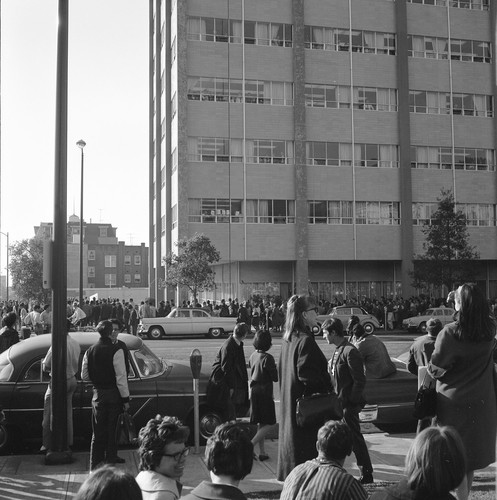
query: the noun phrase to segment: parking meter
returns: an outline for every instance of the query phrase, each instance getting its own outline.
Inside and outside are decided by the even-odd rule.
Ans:
[[[194,429],[195,449],[195,453],[199,454],[200,448],[199,416],[199,380],[202,363],[202,357],[200,352],[197,348],[191,351],[190,360],[190,365],[192,373],[193,379],[194,407]]]
[[[194,349],[191,353],[190,358],[190,365],[192,373],[193,378],[195,379],[199,379],[202,363],[202,356],[199,350],[198,349]]]

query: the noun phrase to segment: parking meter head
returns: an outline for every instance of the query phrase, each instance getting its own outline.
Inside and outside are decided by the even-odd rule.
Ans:
[[[199,350],[198,349],[194,349],[191,353],[190,358],[190,365],[192,373],[192,375],[194,379],[198,379],[199,378],[202,365],[202,356]]]

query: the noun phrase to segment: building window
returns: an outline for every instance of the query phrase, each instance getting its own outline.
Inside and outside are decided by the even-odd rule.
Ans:
[[[176,37],[175,35],[171,43],[171,65],[175,62],[177,54],[177,44]]]
[[[414,113],[441,114],[449,114],[452,107],[453,115],[458,115],[484,117],[493,117],[493,97],[489,95],[456,93],[452,94],[452,99],[450,93],[422,91],[410,90],[410,111]]]
[[[88,283],[87,287],[90,288],[95,288],[95,283]]]
[[[134,265],[136,266],[140,266],[141,264],[141,255],[134,255]]]
[[[171,120],[173,119],[176,114],[177,110],[177,93],[175,92],[171,100]]]
[[[88,270],[87,275],[88,278],[94,278],[95,276],[95,267],[93,266],[88,266]]]
[[[448,1],[450,7],[478,10],[489,10],[490,6],[490,0],[407,0],[408,2],[416,4],[420,4],[440,6],[446,6]]]
[[[496,204],[476,204],[456,204],[456,209],[464,214],[467,220],[467,226],[490,226],[494,227],[496,224]],[[433,214],[438,210],[438,203],[412,203],[412,211],[413,225],[428,225],[432,223]]]
[[[108,233],[108,227],[100,227],[99,230],[100,237],[107,237]]]
[[[452,169],[454,164],[454,169],[474,171],[495,171],[495,151],[491,149],[471,148],[454,148],[454,158],[452,148],[448,147],[411,146],[411,168],[418,168],[443,169]]]
[[[242,200],[216,199],[189,199],[189,222],[212,223],[238,223],[243,222]]]
[[[124,265],[131,265],[131,255],[124,255]]]
[[[88,250],[88,260],[90,261],[94,261],[96,258],[96,251],[94,250]]]
[[[293,164],[294,160],[293,141],[262,139],[255,139],[251,140],[246,140],[246,157],[248,163],[261,163],[284,164]]]
[[[391,225],[400,225],[400,202],[356,202],[355,205],[356,211],[355,216],[356,224],[368,224]]]
[[[106,268],[111,267],[116,267],[116,255],[105,255],[105,266]]]
[[[187,27],[187,39],[198,41],[240,43],[271,46],[278,47],[292,47],[293,43],[293,28],[292,24],[272,23],[249,21],[245,21],[242,27],[242,21],[218,18],[198,17],[189,17]],[[244,33],[244,38],[242,41],[242,33]]]
[[[375,54],[379,54],[396,55],[396,36],[392,33],[374,32],[370,31],[342,29],[318,26],[305,26],[304,36],[305,44],[305,48],[323,50],[361,52]]]
[[[164,187],[165,185],[165,169],[163,166],[161,169],[161,187]]]
[[[131,283],[131,274],[124,274],[124,283],[129,283],[127,284]]]
[[[117,283],[116,278],[116,274],[105,274],[105,286],[116,286]]]
[[[177,170],[178,166],[178,157],[177,148],[174,148],[174,149],[171,154],[171,173],[173,173]]]
[[[327,201],[308,201],[308,222],[311,224],[353,224],[353,201]]]
[[[174,229],[177,227],[178,221],[178,208],[176,203],[171,209],[171,217],[172,229]]]
[[[450,114],[450,94],[438,92],[434,92],[410,90],[409,93],[409,98],[410,112],[416,113],[439,114]]]
[[[454,115],[474,116],[485,117],[493,117],[493,97],[489,95],[470,94],[454,93],[452,96],[452,107]]]
[[[135,273],[134,276],[134,283],[141,283],[141,274],[137,273]]]
[[[399,168],[398,145],[384,145],[355,143],[353,152],[352,144],[340,143],[310,141],[306,143],[306,156],[308,165],[345,166],[352,166],[352,154],[354,151],[354,166],[390,168]]]
[[[252,80],[245,80],[245,87],[243,80],[218,78],[200,77],[189,77],[188,84],[187,98],[190,100],[242,103],[245,95],[245,102],[251,104],[280,105],[293,106],[293,83],[289,82],[266,81]]]
[[[161,216],[161,234],[164,235],[166,230],[166,221],[165,216]]]
[[[280,224],[295,223],[295,200],[246,200],[246,213],[247,223]]]

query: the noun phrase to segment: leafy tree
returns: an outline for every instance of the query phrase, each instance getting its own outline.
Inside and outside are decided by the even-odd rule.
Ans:
[[[9,270],[12,277],[12,285],[14,290],[19,297],[25,300],[35,300],[42,303],[47,303],[50,296],[50,290],[43,289],[43,240],[36,238],[32,238],[19,241],[10,246]]]
[[[198,292],[214,288],[214,273],[211,267],[211,264],[219,261],[220,257],[219,251],[214,247],[208,237],[202,234],[196,233],[193,237],[175,242],[179,252],[175,254],[171,254],[163,259],[166,269],[165,284],[169,286],[186,286],[190,291],[193,296],[194,301],[196,304]]]
[[[455,284],[475,280],[475,268],[474,261],[480,258],[476,249],[468,244],[469,234],[466,216],[460,211],[455,209],[454,197],[451,191],[442,189],[441,196],[437,199],[438,207],[431,218],[431,224],[426,223],[422,229],[423,234],[427,237],[423,247],[425,253],[415,256],[414,270],[411,274],[414,287],[419,288],[429,285],[439,286],[444,285],[450,290]]]

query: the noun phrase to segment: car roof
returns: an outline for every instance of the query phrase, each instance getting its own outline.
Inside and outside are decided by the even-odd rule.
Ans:
[[[25,357],[30,357],[46,353],[51,345],[52,339],[52,334],[44,334],[29,338],[13,345],[9,351],[9,358],[12,360]],[[80,344],[82,351],[85,351],[99,340],[100,336],[97,332],[70,332],[69,335]],[[142,346],[143,342],[141,338],[128,334],[119,334],[118,339],[124,342],[130,350],[137,350]]]

